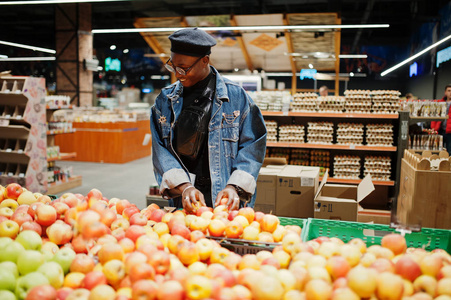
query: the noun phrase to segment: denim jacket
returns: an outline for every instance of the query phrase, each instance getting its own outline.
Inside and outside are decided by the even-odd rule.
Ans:
[[[228,183],[239,186],[245,191],[253,195],[248,206],[254,207],[255,199],[256,181],[266,153],[266,137],[267,133],[263,117],[258,107],[242,88],[237,84],[221,76],[215,68],[211,67],[216,74],[216,89],[209,126],[208,141],[209,160],[211,183],[211,191],[213,206],[217,195]],[[179,81],[163,89],[156,99],[151,111],[152,152],[155,176],[160,187],[160,193],[164,196],[166,191],[186,182],[194,183],[195,175],[188,172],[174,150],[172,144],[174,124],[182,109],[183,101],[183,87]]]

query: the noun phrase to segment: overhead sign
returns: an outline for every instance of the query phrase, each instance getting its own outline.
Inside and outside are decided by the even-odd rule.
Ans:
[[[111,57],[107,57],[105,60],[105,70],[106,72],[111,71],[115,71],[120,72],[121,70],[121,61],[118,59],[117,58],[113,59]]]
[[[300,76],[300,78],[301,80],[306,79],[315,79],[315,75],[317,74],[317,70],[315,69],[301,69]]]
[[[437,52],[436,67],[438,68],[440,65],[441,64],[451,59],[451,46],[448,47]]]
[[[410,65],[409,72],[409,77],[417,76],[418,74],[418,65],[415,61],[414,63]]]

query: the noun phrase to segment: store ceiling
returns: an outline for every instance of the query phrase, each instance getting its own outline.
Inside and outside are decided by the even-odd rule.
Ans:
[[[316,13],[337,13],[343,24],[355,24],[366,23],[370,24],[389,23],[390,29],[353,29],[343,30],[341,36],[341,47],[347,49],[349,53],[357,53],[360,45],[407,45],[412,34],[421,23],[438,21],[438,10],[449,2],[444,0],[369,0],[365,1],[347,0],[242,0],[218,1],[212,0],[135,0],[131,1],[99,3],[92,4],[92,29],[117,28],[133,28],[137,18],[151,18],[193,16],[224,15],[234,16],[239,24],[269,25],[279,23],[285,14]],[[23,5],[19,6],[0,6],[0,40],[27,44],[49,48],[55,48],[54,31],[54,5]],[[94,48],[99,49],[106,48],[115,43],[119,48],[150,47],[139,33],[129,33],[127,34],[112,34],[94,35]],[[267,63],[272,59],[257,51],[250,54],[256,67],[263,67],[274,63]],[[0,45],[0,53],[12,56],[23,56],[30,52]],[[304,40],[300,39],[300,44],[310,44],[314,49],[315,33],[311,32],[312,39]],[[247,44],[257,37],[251,34],[243,35],[243,39]],[[276,64],[282,69],[290,68],[289,60]],[[237,65],[245,64],[242,58],[232,59]],[[276,37],[284,41],[285,37]],[[317,37],[317,41],[321,40],[322,36]],[[298,62],[297,69],[301,67]]]

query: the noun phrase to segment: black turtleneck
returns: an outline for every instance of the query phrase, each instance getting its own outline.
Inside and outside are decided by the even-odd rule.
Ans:
[[[200,97],[207,86],[209,82],[213,75],[212,71],[211,70],[208,76],[207,74],[207,77],[190,87],[183,87],[183,108],[184,108],[191,105],[195,105],[197,104],[193,103],[195,99]]]

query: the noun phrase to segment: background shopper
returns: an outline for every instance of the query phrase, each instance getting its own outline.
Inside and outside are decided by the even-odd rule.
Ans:
[[[431,128],[435,129],[439,134],[443,135],[444,145],[446,148],[449,154],[451,155],[451,123],[449,119],[451,118],[451,113],[450,109],[451,103],[451,84],[447,84],[445,88],[445,92],[444,97],[438,102],[446,102],[446,115],[448,116],[448,120],[442,121],[444,122],[439,121],[435,121],[431,122]]]

